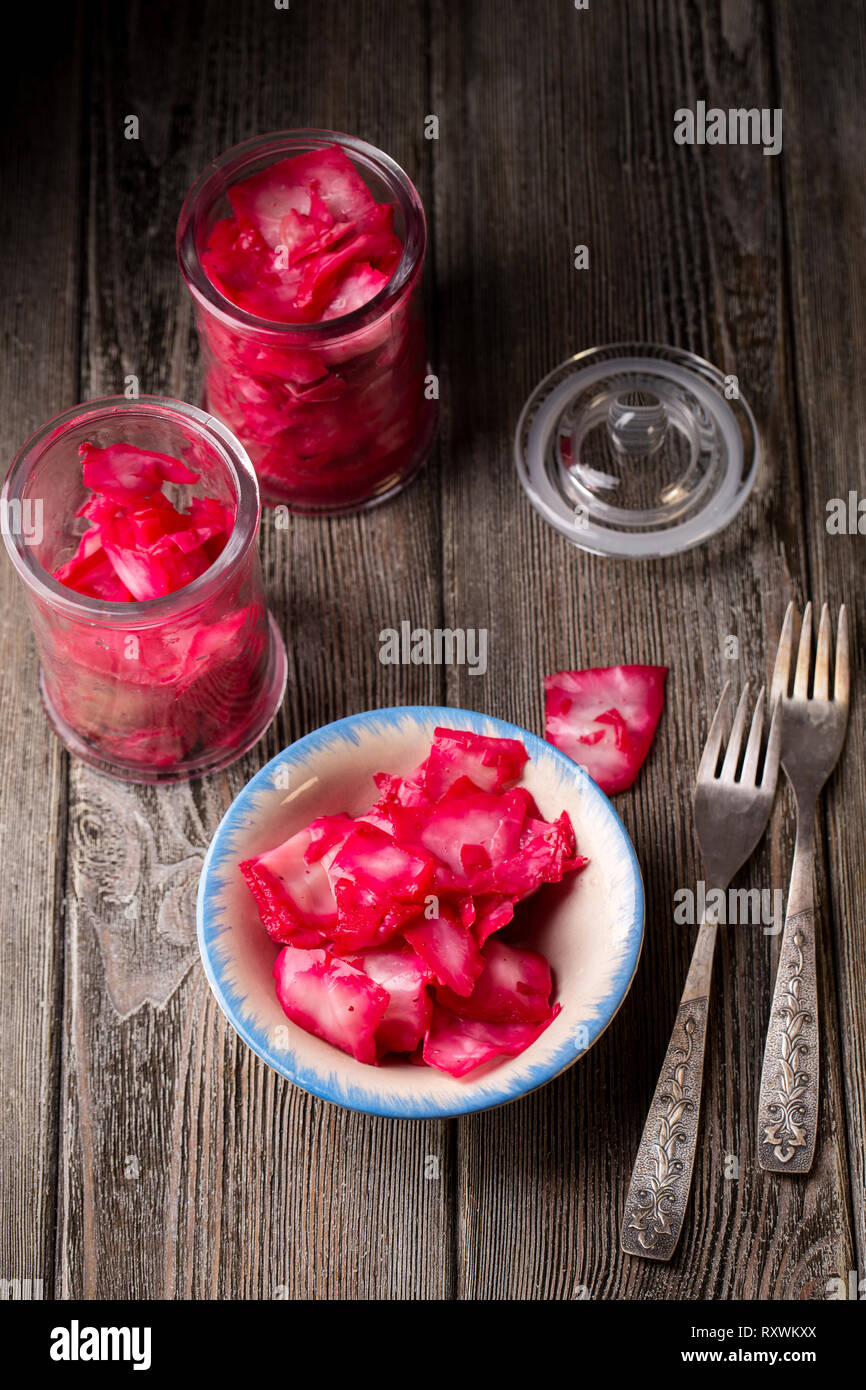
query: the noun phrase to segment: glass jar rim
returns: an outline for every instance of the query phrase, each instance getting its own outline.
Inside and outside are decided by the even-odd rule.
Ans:
[[[394,302],[411,289],[415,274],[422,262],[426,247],[426,220],[420,196],[408,175],[390,155],[368,142],[345,133],[312,128],[300,128],[257,135],[230,147],[206,166],[188,192],[180,212],[176,233],[176,248],[180,269],[189,290],[228,326],[245,328],[260,334],[272,334],[275,342],[293,334],[312,343],[317,337],[326,337],[329,342],[347,337],[369,325],[393,307]],[[242,166],[267,150],[288,155],[295,146],[318,148],[337,143],[381,176],[400,203],[406,220],[407,233],[399,262],[386,283],[366,304],[323,322],[286,322],[264,318],[242,309],[218,289],[204,271],[196,243],[195,216],[207,193],[223,182],[228,169]]]
[[[77,619],[86,618],[123,629],[150,627],[194,610],[212,598],[256,541],[261,511],[258,481],[252,463],[240,442],[218,418],[185,402],[166,397],[142,395],[132,400],[122,396],[107,396],[82,402],[49,419],[28,438],[11,463],[0,493],[3,538],[12,563],[29,590],[37,594],[49,606]],[[235,520],[227,545],[208,569],[189,584],[169,594],[147,600],[120,602],[92,598],[58,582],[39,562],[21,534],[11,534],[7,521],[11,502],[22,499],[25,484],[33,467],[60,435],[78,422],[135,415],[166,421],[178,420],[193,429],[224,463],[233,483],[236,507]]]

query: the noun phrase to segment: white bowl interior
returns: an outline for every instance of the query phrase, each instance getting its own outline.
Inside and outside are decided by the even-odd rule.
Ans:
[[[400,1117],[459,1114],[503,1103],[552,1078],[590,1046],[620,1006],[634,975],[643,935],[643,893],[637,862],[625,831],[609,802],[580,768],[544,742],[502,721],[455,709],[409,707],[367,713],[326,726],[278,755],[240,794],[218,829],[204,868],[199,897],[199,939],[208,976],[224,1011],[241,1036],[269,1065],[315,1094],[359,1110]],[[374,772],[409,774],[426,756],[437,724],[522,739],[530,756],[523,779],[546,819],[568,810],[573,822],[580,852],[589,856],[590,865],[561,885],[544,887],[519,910],[526,928],[520,938],[548,956],[554,975],[554,996],[563,1010],[536,1042],[520,1056],[494,1061],[458,1080],[431,1068],[398,1061],[374,1067],[359,1062],[293,1024],[282,1011],[274,991],[271,968],[280,948],[267,937],[237,863],[277,844],[318,816],[338,812],[363,813],[375,800]]]

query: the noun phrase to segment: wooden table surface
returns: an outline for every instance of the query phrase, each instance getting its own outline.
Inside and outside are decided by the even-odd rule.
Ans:
[[[297,0],[203,3],[29,6],[30,35],[4,79],[2,440],[7,461],[42,421],[78,400],[116,392],[135,374],[142,390],[197,401],[201,381],[191,311],[174,259],[174,223],[187,186],[209,159],[240,139],[272,129],[314,125],[353,132],[388,150],[416,181],[429,216],[429,344],[443,402],[439,445],[423,476],[397,500],[364,516],[261,526],[267,588],[290,654],[286,702],[263,743],[226,773],[176,789],[137,789],[99,776],[63,753],[40,712],[33,643],[12,565],[0,565],[2,656],[2,1189],[0,1275],[43,1279],[44,1296],[62,1298],[824,1298],[828,1279],[866,1268],[864,706],[858,687],[844,756],[823,797],[819,836],[822,1062],[819,1150],[809,1180],[764,1175],[755,1165],[757,1087],[778,941],[735,927],[719,940],[701,1141],[682,1246],[668,1267],[624,1257],[617,1239],[629,1173],[684,979],[694,932],[673,924],[674,891],[702,877],[691,826],[690,795],[710,712],[726,679],[767,678],[788,599],[849,602],[856,667],[864,635],[864,536],[827,533],[827,500],[866,490],[866,149],[862,137],[866,11],[843,0],[817,5],[671,0],[520,0]],[[223,811],[251,774],[282,746],[333,718],[380,705],[438,702],[482,710],[542,732],[545,672],[620,661],[668,663],[667,707],[646,770],[617,804],[643,863],[648,899],[646,942],[635,984],[615,1022],[581,1064],[519,1104],[461,1121],[399,1122],[359,1116],[305,1095],[263,1066],[225,1023],[198,960],[193,903],[204,852]],[[664,561],[628,564],[579,553],[545,526],[526,502],[512,466],[511,439],[521,405],[537,380],[574,350],[625,339],[678,343],[735,374],[760,423],[766,465],[738,521],[701,549]],[[382,666],[377,633],[406,619],[418,626],[487,627],[491,646],[486,677],[455,668]],[[783,108],[784,151],[674,144],[674,111],[702,100],[710,106]],[[746,882],[786,890],[793,845],[793,802],[786,786]],[[140,139],[125,139],[126,116],[139,116]],[[574,268],[575,245],[588,246],[589,269]],[[429,114],[439,117],[439,140],[424,138]]]

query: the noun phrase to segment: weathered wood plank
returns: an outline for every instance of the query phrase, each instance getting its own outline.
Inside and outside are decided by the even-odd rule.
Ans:
[[[490,628],[490,671],[484,682],[454,673],[448,697],[542,728],[542,675],[555,669],[627,660],[669,663],[667,708],[650,764],[636,789],[617,801],[644,865],[648,895],[647,946],[634,989],[613,1026],[586,1060],[526,1104],[461,1122],[459,1142],[459,1293],[465,1297],[636,1297],[822,1297],[825,1280],[849,1265],[851,1250],[838,1044],[827,1039],[821,1151],[808,1185],[767,1177],[756,1168],[754,1112],[773,966],[766,936],[735,928],[720,943],[694,1198],[680,1249],[668,1268],[628,1259],[619,1252],[618,1233],[629,1172],[685,975],[693,933],[672,926],[673,893],[702,877],[689,820],[693,779],[710,715],[725,678],[764,677],[786,600],[803,583],[807,562],[784,304],[786,285],[778,164],[753,148],[681,148],[673,142],[674,109],[704,98],[709,104],[773,106],[773,63],[765,12],[759,7],[623,4],[578,11],[563,5],[457,7],[433,4],[433,109],[442,118],[435,163],[437,270],[445,426],[443,430],[446,617],[452,624]],[[736,374],[760,421],[768,465],[742,518],[709,546],[678,559],[630,566],[580,554],[547,530],[523,500],[511,463],[511,438],[521,404],[535,382],[568,354],[595,343],[620,340],[676,341]],[[770,838],[741,879],[744,886],[785,887],[791,852],[791,818],[778,811]],[[590,270],[573,269],[573,247],[589,245]],[[840,826],[839,855],[854,853],[853,829]],[[739,638],[739,661],[724,659],[725,635]],[[739,1161],[739,1181],[724,1180],[728,1157]],[[833,970],[823,985],[825,1009],[832,1005]]]
[[[4,1279],[40,1280],[31,1296],[53,1296],[58,1129],[57,1125],[63,962],[67,760],[44,719],[38,693],[37,665],[19,581],[5,557],[0,568],[0,639],[4,676],[0,702],[0,751],[3,806],[0,818],[0,856],[5,867],[2,906],[2,1073],[0,1077],[4,1119],[0,1141],[0,1273]],[[4,471],[31,431],[75,399],[77,388],[81,54],[75,15],[65,12],[46,26],[43,14],[19,15],[22,52],[39,51],[38,66],[11,64],[3,80],[10,114],[0,132],[5,187],[0,214],[3,248],[0,281],[5,330],[0,369]]]
[[[196,960],[193,890],[205,847],[232,795],[276,748],[329,719],[363,708],[436,699],[442,694],[436,671],[383,667],[378,660],[378,632],[404,617],[433,625],[439,614],[438,491],[433,470],[402,499],[371,515],[332,522],[298,519],[286,533],[264,522],[262,548],[269,595],[290,651],[289,690],[280,720],[261,747],[223,776],[187,788],[142,792],[113,785],[78,766],[72,774],[70,873],[74,887],[67,982],[61,1258],[64,1294],[130,1297],[443,1296],[450,1292],[454,1178],[448,1126],[398,1124],[351,1115],[289,1087],[258,1062],[224,1023]],[[393,152],[429,194],[429,161],[422,131],[427,107],[421,6],[366,4],[274,7],[210,4],[155,11],[149,6],[102,7],[92,25],[91,166],[85,389],[90,394],[119,389],[127,372],[139,375],[141,388],[195,399],[199,388],[190,312],[173,258],[174,223],[186,187],[206,161],[243,137],[272,129],[314,125],[354,131]],[[123,117],[139,114],[141,139],[124,141]],[[431,1153],[440,1159],[439,1180],[426,1180],[424,1162]]]
[[[864,111],[862,79],[866,24],[862,9],[835,3],[815,12],[779,6],[777,22],[781,101],[785,114],[785,193],[790,242],[794,361],[810,586],[803,596],[849,606],[852,656],[855,668],[851,722],[842,761],[825,794],[826,873],[818,884],[839,991],[825,1028],[837,1035],[844,1071],[851,1186],[856,1222],[858,1271],[866,1270],[866,1044],[863,1021],[866,1016],[866,866],[861,852],[866,791],[866,712],[862,691],[866,541],[862,533],[828,531],[828,502],[866,499],[866,347],[866,270],[863,263],[863,228],[866,217],[866,161],[860,136]]]

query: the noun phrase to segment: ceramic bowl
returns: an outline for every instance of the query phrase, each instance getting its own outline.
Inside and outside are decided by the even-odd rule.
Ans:
[[[198,896],[198,938],[208,980],[226,1017],[246,1044],[275,1071],[312,1094],[357,1111],[399,1118],[447,1117],[479,1111],[510,1102],[551,1080],[585,1054],[615,1016],[633,980],[643,940],[644,898],[640,869],[630,839],[609,800],[578,765],[535,735],[496,718],[453,708],[425,706],[376,710],[344,718],[310,733],[276,756],[242,790],[222,820],[206,856]],[[360,1062],[288,1021],[277,1000],[271,973],[278,948],[264,931],[237,863],[273,847],[317,816],[336,812],[363,813],[377,796],[371,774],[381,771],[408,775],[427,755],[437,725],[522,740],[529,756],[522,782],[532,793],[544,818],[553,819],[565,808],[573,820],[579,851],[589,856],[589,866],[560,885],[544,887],[524,908],[531,928],[524,939],[547,955],[553,969],[554,995],[563,1011],[523,1054],[493,1061],[458,1080],[429,1067],[396,1061],[374,1067]]]

